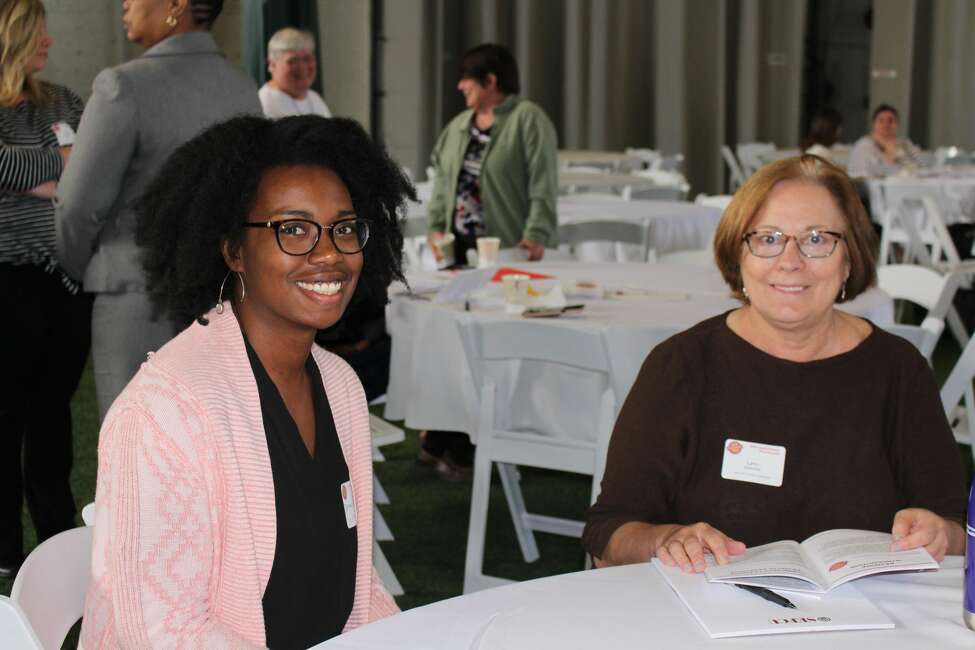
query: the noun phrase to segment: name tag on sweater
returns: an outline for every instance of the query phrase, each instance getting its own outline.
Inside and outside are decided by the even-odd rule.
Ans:
[[[778,487],[782,486],[786,451],[786,447],[752,442],[728,438],[724,443],[724,454],[721,475],[724,479],[748,482]]]
[[[346,481],[340,485],[341,495],[348,529],[355,527],[357,523],[357,513],[354,500],[353,488],[351,481]]]

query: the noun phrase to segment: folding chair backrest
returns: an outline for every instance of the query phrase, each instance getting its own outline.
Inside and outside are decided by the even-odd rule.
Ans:
[[[877,268],[878,286],[893,298],[907,300],[931,312],[937,305],[941,308],[936,315],[943,319],[950,303],[950,296],[947,305],[939,303],[947,288],[953,285],[957,288],[957,280],[950,276],[944,276],[933,270],[924,266],[913,264],[891,264]]]
[[[565,367],[579,371],[601,373],[609,376],[610,364],[605,342],[601,331],[590,331],[567,327],[551,327],[525,319],[494,321],[482,321],[471,318],[463,318],[458,322],[475,389],[479,395],[487,381],[484,371],[486,362],[517,361],[533,361]]]
[[[754,142],[750,143],[741,143],[737,144],[736,149],[737,157],[740,162],[742,170],[746,178],[763,166],[762,154],[774,153],[776,146],[772,143],[767,143]]]
[[[920,326],[909,324],[893,323],[884,325],[883,329],[912,343],[925,358],[930,362],[936,344],[944,329],[946,323],[942,319],[931,317],[926,317]]]
[[[90,579],[93,527],[84,526],[59,533],[42,543],[29,554],[17,575],[11,591],[11,597],[22,609],[45,649],[60,648],[69,630],[83,615],[85,596]]]
[[[718,208],[724,211],[730,203],[734,195],[714,195],[698,194],[694,201],[695,204]]]
[[[43,646],[31,627],[29,622],[20,607],[10,599],[5,596],[0,596],[0,640],[5,650],[43,650]]]
[[[720,149],[722,157],[729,170],[730,178],[730,190],[733,193],[746,182],[745,174],[737,159],[731,149],[726,145],[722,145]]]
[[[573,222],[559,225],[559,236],[560,244],[567,245],[571,248],[584,242],[597,241],[604,241],[638,245],[642,248],[642,260],[646,260],[650,245],[650,230],[648,221],[634,221],[605,219]]]

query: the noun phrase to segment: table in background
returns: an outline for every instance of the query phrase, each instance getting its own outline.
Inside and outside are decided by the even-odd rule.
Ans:
[[[608,288],[630,287],[648,294],[618,299],[575,300],[586,304],[585,309],[554,319],[532,319],[532,328],[542,338],[550,328],[569,327],[601,332],[609,349],[613,385],[620,403],[629,390],[648,352],[660,341],[703,320],[740,306],[731,296],[717,269],[709,265],[627,263],[623,264],[542,263],[517,266],[557,277],[561,282],[596,281]],[[394,286],[387,310],[387,326],[392,338],[391,364],[385,418],[404,421],[409,428],[475,432],[478,404],[457,326],[457,317],[468,313],[483,320],[521,318],[507,315],[501,305],[465,312],[460,307],[440,305],[396,293]],[[518,369],[523,386],[536,381],[545,382],[546,392],[569,397],[558,402],[535,401],[529,390],[514,395],[508,405],[510,420],[544,421],[568,438],[589,440],[594,432],[583,427],[592,413],[597,412],[601,386],[591,376],[534,368],[527,364]],[[872,289],[841,307],[881,324],[893,323],[893,300],[879,289]],[[446,276],[429,273],[409,274],[410,283],[419,291]],[[492,290],[500,297],[500,286],[495,283]]]
[[[963,557],[949,556],[939,572],[874,576],[856,581],[857,587],[897,625],[893,630],[849,631],[772,635],[711,640],[660,575],[649,563],[567,574],[518,583],[434,603],[370,624],[317,646],[323,650],[569,650],[598,648],[602,650],[716,648],[721,650],[817,648],[835,650],[861,650],[872,647],[885,650],[970,649],[975,646],[975,632],[969,631],[962,621]]]
[[[559,150],[557,156],[560,169],[572,165],[608,166],[615,169],[626,168],[642,168],[643,162],[641,158],[621,152],[615,151],[585,150]]]
[[[975,169],[958,169],[935,172],[927,171],[915,176],[900,175],[883,178],[873,178],[865,180],[871,201],[871,216],[876,223],[883,224],[885,211],[887,207],[883,188],[885,183],[892,183],[903,186],[912,186],[937,190],[946,198],[939,206],[944,220],[947,225],[958,223],[975,222]]]

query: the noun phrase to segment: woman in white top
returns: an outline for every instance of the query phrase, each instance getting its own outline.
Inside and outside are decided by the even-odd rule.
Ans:
[[[270,118],[278,118],[291,115],[313,114],[331,118],[331,113],[321,96],[311,88],[317,73],[314,38],[309,32],[288,27],[275,32],[268,44],[268,70],[272,78],[259,89],[259,96],[265,115]]]
[[[908,139],[898,137],[899,116],[895,108],[887,104],[882,104],[873,111],[871,133],[858,139],[851,150],[847,173],[852,177],[879,177],[895,174],[908,165],[918,166],[920,150]]]

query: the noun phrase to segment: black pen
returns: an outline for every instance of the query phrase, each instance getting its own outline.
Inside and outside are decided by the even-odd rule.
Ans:
[[[793,609],[797,609],[796,605],[784,597],[766,588],[742,584],[735,584],[736,587],[750,592],[768,601],[783,607]]]

